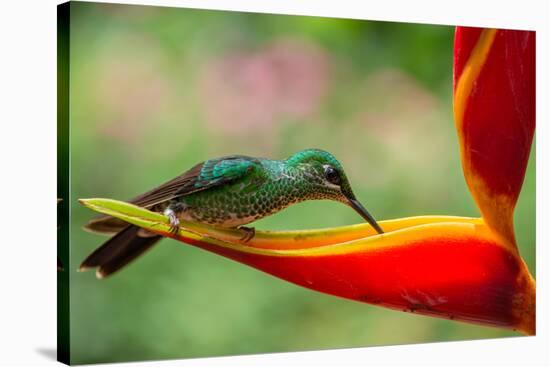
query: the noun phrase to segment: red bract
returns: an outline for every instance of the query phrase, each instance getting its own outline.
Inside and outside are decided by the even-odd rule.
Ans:
[[[382,236],[376,235],[333,245],[323,243],[304,249],[286,249],[255,251],[259,248],[247,248],[191,241],[195,245],[254,267],[273,275],[302,286],[333,295],[404,311],[495,326],[507,327],[527,332],[534,327],[534,304],[533,283],[526,267],[519,257],[499,242],[483,222],[475,219],[460,222],[457,218],[456,222],[439,222],[400,229]]]
[[[487,224],[504,236],[506,240],[515,246],[513,223],[513,211],[521,189],[528,160],[535,127],[535,32],[522,31],[467,28],[459,27],[456,31],[455,46],[454,93],[455,119],[461,146],[462,161],[466,180]]]

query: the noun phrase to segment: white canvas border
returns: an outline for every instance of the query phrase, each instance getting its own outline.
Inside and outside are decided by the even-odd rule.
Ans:
[[[3,208],[0,215],[4,230],[2,244],[2,297],[0,317],[2,352],[0,356],[1,366],[33,366],[54,365],[56,314],[55,238],[56,100],[56,1],[3,2],[1,12],[2,68],[2,95],[0,149]],[[122,1],[126,3],[293,14],[439,24],[456,24],[537,30],[537,281],[538,295],[537,336],[516,338],[325,351],[139,363],[128,363],[124,366],[267,366],[342,365],[349,366],[382,365],[463,366],[467,365],[538,366],[547,363],[550,342],[548,317],[544,310],[548,310],[548,248],[549,197],[544,188],[550,187],[548,168],[543,167],[548,157],[548,147],[543,142],[548,139],[549,101],[549,75],[545,65],[550,65],[548,29],[544,2],[524,0],[507,4],[501,1],[402,1],[390,0],[365,2],[342,0],[336,2],[276,0],[249,1],[243,0]]]

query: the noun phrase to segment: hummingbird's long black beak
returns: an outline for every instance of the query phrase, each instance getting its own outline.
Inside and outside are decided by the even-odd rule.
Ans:
[[[353,198],[354,199],[348,199],[351,207],[358,213],[380,234],[384,233],[382,229],[378,224],[376,221],[367,210],[357,199]]]

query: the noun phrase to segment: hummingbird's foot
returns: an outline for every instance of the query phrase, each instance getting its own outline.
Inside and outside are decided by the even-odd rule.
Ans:
[[[179,231],[180,226],[180,222],[175,211],[169,208],[167,208],[164,212],[164,216],[165,214],[168,218],[170,223],[170,233],[174,235],[176,235]]]
[[[250,241],[255,235],[255,228],[253,227],[246,227],[243,226],[239,227],[239,230],[243,232],[243,238],[242,236],[240,240],[242,243],[246,243]]]

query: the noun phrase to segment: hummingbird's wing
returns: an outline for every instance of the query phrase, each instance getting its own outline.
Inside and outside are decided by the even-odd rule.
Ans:
[[[253,184],[261,184],[265,178],[261,164],[261,161],[257,158],[240,155],[233,155],[205,161],[198,164],[179,176],[153,189],[128,201],[138,206],[153,209],[158,205],[183,196],[221,186],[244,178],[248,176],[254,176]],[[116,233],[128,225],[127,223],[118,219],[104,215],[94,218],[85,225],[85,229],[92,232],[109,234]]]
[[[151,207],[173,199],[227,184],[234,181],[244,178],[255,171],[260,173],[261,163],[259,159],[251,157],[238,155],[233,155],[205,161],[196,165],[188,171],[172,180],[154,189],[131,200],[130,202],[136,205],[146,207]]]

